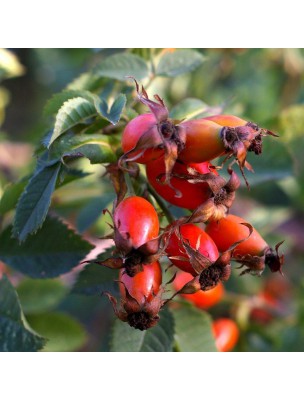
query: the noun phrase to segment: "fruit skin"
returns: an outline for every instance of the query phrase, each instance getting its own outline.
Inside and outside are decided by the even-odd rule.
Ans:
[[[225,152],[225,147],[221,137],[221,132],[223,127],[216,123],[205,119],[197,119],[183,122],[179,125],[180,129],[184,130],[186,136],[186,140],[184,148],[179,155],[179,159],[186,163],[199,163],[211,160],[221,155]]]
[[[148,180],[151,185],[165,200],[174,205],[192,210],[198,207],[206,201],[212,194],[212,193],[207,182],[195,183],[191,183],[184,179],[183,178],[175,177],[174,174],[188,174],[188,166],[201,174],[213,173],[214,175],[218,175],[217,171],[211,168],[212,164],[208,162],[198,163],[191,163],[187,165],[180,161],[176,162],[172,171],[173,175],[170,180],[170,185],[161,183],[165,181],[165,164],[163,158],[158,159],[150,162],[146,165],[146,171]],[[160,182],[157,180],[161,175]]]
[[[206,231],[215,242],[220,252],[224,252],[234,243],[248,236],[248,228],[240,223],[246,223],[246,220],[234,215],[230,214],[226,217],[218,221],[212,221],[206,226]],[[262,256],[267,248],[270,247],[257,231],[253,227],[253,231],[250,237],[245,241],[236,247],[233,252],[233,257],[240,256],[245,256],[249,254],[252,256]]]
[[[145,305],[145,302],[149,302],[158,294],[162,280],[162,271],[159,262],[155,262],[143,266],[143,271],[139,272],[133,277],[131,277],[124,273],[124,270],[120,270],[119,281],[120,281],[119,286],[120,292],[123,299],[126,300],[126,288],[131,296],[141,305]]]
[[[137,144],[140,138],[147,132],[149,132],[149,136],[159,136],[158,131],[157,121],[155,117],[152,113],[148,113],[139,115],[130,121],[126,126],[123,132],[122,137],[122,148],[124,153],[131,151]],[[140,157],[134,160],[138,163],[142,163],[144,164],[159,157],[164,154],[164,149],[152,148],[152,145],[151,148],[145,150]],[[131,157],[137,156],[142,150],[139,150],[132,152]]]
[[[248,121],[242,119],[236,116],[230,115],[221,114],[219,115],[209,116],[204,118],[204,119],[215,122],[216,123],[222,126],[235,127],[248,125]]]
[[[115,210],[113,218],[116,231],[127,241],[131,243],[129,245],[136,249],[145,243],[157,237],[159,232],[159,222],[157,213],[153,206],[144,198],[137,196],[132,196],[121,201]],[[119,249],[119,239],[114,241]]]
[[[221,318],[214,321],[212,325],[213,332],[215,337],[216,345],[218,351],[223,352],[227,352],[232,350],[235,346],[238,340],[239,336],[239,330],[235,322],[228,318]]]
[[[215,305],[220,302],[224,295],[224,285],[220,282],[216,287],[207,291],[203,291],[201,290],[193,294],[181,294],[181,296],[192,303],[197,307],[201,309],[207,309]],[[194,277],[190,274],[185,272],[181,272],[177,274],[177,275],[173,283],[175,290],[179,290],[188,282]]]
[[[279,271],[282,275],[282,267],[284,263],[284,254],[280,255],[278,251],[279,248],[284,241],[282,241],[275,246],[275,250],[273,250],[256,230],[249,224],[241,218],[230,214],[230,215],[216,222],[212,220],[207,226],[206,231],[212,238],[221,252],[226,251],[230,245],[238,241],[246,238],[246,230],[248,236],[248,230],[250,225],[251,232],[250,237],[236,246],[232,253],[232,258],[248,268],[242,271],[241,275],[248,273],[255,275],[261,275],[267,265],[270,268],[271,272],[275,272]],[[243,225],[241,225],[246,223],[247,227]]]
[[[197,226],[193,224],[185,224],[180,226],[180,235],[184,241],[189,241],[189,245],[194,249],[197,249],[199,253],[207,257],[212,261],[216,261],[219,257],[219,253],[216,245],[214,242],[206,232]],[[175,232],[170,236],[168,245],[166,249],[167,254],[171,262],[180,269],[193,275],[193,276],[197,275],[190,262],[191,261],[187,261],[172,259],[169,257],[181,257],[189,259],[189,257],[184,250],[183,245],[180,239]]]

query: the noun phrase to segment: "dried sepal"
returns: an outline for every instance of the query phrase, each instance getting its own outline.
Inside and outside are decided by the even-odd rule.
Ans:
[[[239,268],[246,267],[241,273],[241,275],[249,274],[261,276],[267,265],[270,268],[271,272],[280,272],[281,275],[283,275],[282,269],[284,262],[284,254],[279,254],[278,250],[284,241],[280,241],[275,247],[275,250],[269,247],[264,250],[264,254],[260,256],[247,254],[248,255],[243,255],[233,254],[233,260],[241,264]]]
[[[137,80],[132,76],[127,76],[127,78],[132,79],[134,82],[136,87],[137,95],[138,98],[141,103],[149,107],[150,111],[154,114],[155,117],[158,122],[162,122],[167,120],[169,116],[169,112],[162,99],[157,95],[153,96],[157,101],[157,102],[150,100],[146,91],[143,85],[142,86],[141,91]]]
[[[200,206],[196,209],[193,212],[190,216],[191,217],[184,217],[184,223],[204,223],[208,221],[214,214],[215,213],[215,209],[214,198],[210,198]]]
[[[128,167],[125,163],[135,161],[143,155],[146,150],[151,149],[160,149],[164,148],[164,142],[159,130],[154,128],[152,125],[140,138],[134,147],[130,150],[121,156],[118,162],[119,167],[123,170],[128,171]]]
[[[156,325],[159,319],[159,313],[165,302],[162,298],[164,288],[160,288],[157,294],[152,293],[153,297],[149,301],[145,298],[144,302],[140,303],[130,294],[125,285],[122,281],[118,282],[123,285],[125,294],[121,300],[119,309],[117,306],[117,299],[108,292],[103,293],[108,297],[113,307],[114,312],[117,317],[124,322],[126,322],[133,328],[141,330],[145,330],[150,328]]]
[[[231,157],[234,156],[236,159],[243,177],[248,188],[250,188],[249,184],[247,180],[244,171],[244,167],[251,171],[253,171],[251,166],[246,160],[247,152],[253,152],[257,155],[261,154],[263,149],[262,144],[263,137],[270,135],[278,138],[278,135],[266,129],[260,127],[254,123],[248,122],[245,126],[232,127],[224,127],[221,132],[221,138],[223,142],[227,155],[225,161]]]
[[[92,263],[106,267],[112,269],[118,269],[122,268],[123,264],[121,257],[109,257],[108,259],[104,260],[98,260],[96,259],[84,261],[80,264],[88,263]]]

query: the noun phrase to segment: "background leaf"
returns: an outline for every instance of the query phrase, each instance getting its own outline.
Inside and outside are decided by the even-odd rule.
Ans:
[[[58,276],[69,271],[79,263],[89,252],[94,246],[83,239],[58,219],[48,217],[40,230],[34,235],[30,236],[27,240],[20,244],[18,243],[17,239],[11,237],[11,227],[7,227],[0,235],[0,259],[13,268],[33,278],[50,278]]]
[[[47,115],[52,115],[57,114],[57,113],[65,102],[71,99],[80,97],[94,104],[94,97],[95,95],[89,91],[85,90],[63,90],[63,91],[55,94],[49,99],[44,108],[44,114]]]
[[[81,234],[90,227],[102,214],[103,209],[111,202],[113,201],[115,196],[114,193],[107,193],[99,197],[96,197],[91,200],[82,208],[78,214],[76,223],[77,229]]]
[[[14,236],[18,238],[20,241],[24,241],[30,233],[37,231],[44,221],[51,202],[51,197],[54,190],[61,165],[60,163],[55,163],[54,165],[48,166],[36,172],[30,180],[19,200],[17,205],[13,231]]]
[[[108,110],[108,106],[105,100],[101,101],[98,108],[101,113],[101,115],[115,125],[119,122],[121,115],[126,103],[126,97],[124,94],[120,94],[115,100],[112,105],[109,111]]]
[[[209,106],[201,100],[200,99],[192,98],[188,98],[183,100],[172,108],[170,112],[170,117],[178,120],[195,118],[195,117],[209,108]]]
[[[57,306],[65,296],[67,292],[67,288],[58,280],[51,280],[47,279],[43,280],[24,279],[18,286],[17,291],[22,307],[24,314],[34,314],[43,312],[51,310]]]
[[[21,310],[17,295],[13,287],[7,277],[5,275],[0,281],[0,352],[7,352],[5,351],[15,352],[19,351],[23,352],[28,351],[30,352],[39,350],[43,347],[45,340],[27,329],[25,327],[23,323]]]
[[[78,124],[83,122],[89,118],[96,116],[97,112],[95,106],[91,102],[86,99],[82,97],[76,97],[65,102],[60,109],[56,117],[55,126],[48,147],[61,135],[68,130]]]
[[[163,54],[156,68],[156,74],[161,76],[174,77],[184,73],[192,71],[199,67],[204,61],[205,57],[197,51],[189,49],[185,49],[181,50],[176,50],[172,52],[167,52]]]
[[[116,79],[123,81],[125,81],[127,76],[134,76],[137,80],[141,80],[145,78],[149,75],[148,67],[145,61],[140,57],[136,55],[129,53],[121,53],[108,57],[99,64],[95,69],[95,73],[99,76]]]
[[[111,341],[111,350],[117,352],[168,352],[172,351],[174,330],[174,321],[169,309],[164,309],[160,314],[160,319],[158,324],[154,327],[145,331],[138,330],[131,327],[127,324],[117,319],[114,324]]]
[[[57,312],[55,313],[49,313],[38,315],[32,315],[27,318],[35,330],[48,339],[48,340],[43,350],[49,352],[75,351],[85,344],[87,337],[85,330],[79,322],[67,314]]]
[[[216,351],[215,343],[211,328],[211,318],[207,313],[192,306],[187,304],[180,306],[180,308],[172,310],[175,323],[175,340],[179,351],[188,352],[205,352]]]
[[[92,264],[87,264],[84,268],[79,274],[73,288],[72,292],[74,293],[88,295],[101,295],[102,291],[107,291],[114,295],[118,295],[119,293],[118,286],[115,280],[118,279],[118,271],[97,264],[91,263]],[[103,253],[98,255],[97,259],[104,260],[112,255],[113,248],[109,248]]]
[[[0,80],[16,77],[17,77],[24,74],[25,70],[24,66],[21,64],[15,54],[7,49],[1,48],[0,51]]]
[[[18,200],[22,193],[27,183],[26,179],[23,180],[18,182],[17,182],[9,184],[6,186],[3,194],[0,201],[0,214],[4,215],[4,214],[13,209],[17,204]]]
[[[71,132],[68,132],[60,137],[54,144],[50,150],[50,157],[54,159],[65,157],[81,157],[83,156],[89,159],[92,164],[101,163],[107,163],[115,161],[116,157],[112,149],[107,136],[100,134],[78,134],[76,135]]]

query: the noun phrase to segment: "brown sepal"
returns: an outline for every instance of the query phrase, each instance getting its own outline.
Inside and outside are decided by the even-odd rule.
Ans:
[[[163,140],[161,135],[155,125],[150,127],[140,138],[136,144],[136,146],[121,156],[118,162],[119,167],[123,170],[128,171],[128,167],[124,164],[127,162],[135,161],[142,156],[144,152],[148,149],[156,149],[164,147]],[[138,153],[135,156],[134,153]]]
[[[280,242],[275,246],[275,254],[274,252],[271,248],[267,249],[265,253],[265,264],[270,268],[271,272],[275,272],[279,271],[281,275],[283,275],[282,268],[282,267],[284,263],[284,254],[279,255],[278,251],[279,247],[283,244],[284,240]]]
[[[125,181],[123,172],[119,167],[117,161],[116,163],[111,163],[106,166],[105,165],[106,171],[104,175],[109,175],[111,181],[117,196],[116,204],[118,205],[123,199],[125,196],[127,192],[127,186]]]
[[[169,116],[169,112],[162,99],[157,95],[153,97],[158,101],[156,102],[150,100],[146,91],[142,85],[142,87],[141,91],[138,83],[134,77],[132,76],[127,76],[127,78],[131,79],[134,81],[136,88],[138,98],[140,102],[149,107],[150,111],[154,114],[155,117],[158,122],[162,122],[167,120]]]

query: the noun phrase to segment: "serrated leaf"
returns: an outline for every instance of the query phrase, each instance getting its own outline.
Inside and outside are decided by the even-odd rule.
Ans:
[[[61,135],[68,130],[76,125],[85,121],[89,118],[97,115],[97,111],[94,104],[82,97],[77,97],[66,101],[59,110],[56,116],[55,127],[51,138],[48,147]]]
[[[67,288],[58,280],[52,280],[46,279],[42,280],[24,279],[17,288],[17,292],[21,303],[23,312],[26,314],[35,314],[45,312],[54,309],[61,301],[67,293]]]
[[[149,75],[148,67],[145,61],[140,57],[136,55],[129,53],[121,53],[108,57],[99,64],[95,69],[96,75],[109,78],[125,81],[127,76],[134,76],[137,80],[141,80],[145,78]]]
[[[66,167],[68,166],[63,165],[60,171],[60,173],[57,181],[56,188],[61,187],[76,180],[86,177],[91,175],[91,173],[76,169]]]
[[[58,219],[47,217],[41,229],[34,235],[29,236],[26,241],[20,244],[16,239],[11,237],[11,227],[7,227],[0,235],[0,259],[8,265],[24,274],[34,278],[51,278],[56,277],[69,271],[79,263],[89,252],[94,246],[83,239],[77,234]]]
[[[181,74],[193,71],[197,68],[205,61],[205,57],[200,53],[194,50],[188,49],[183,49],[181,50],[176,50],[173,52],[168,52],[163,55],[160,60],[156,68],[156,75],[162,76],[173,77],[177,76]]]
[[[211,328],[211,318],[206,312],[197,309],[190,305],[186,304],[177,309],[172,310],[175,323],[175,340],[179,351],[188,352],[210,352],[217,351]]]
[[[87,335],[83,327],[78,321],[67,314],[57,312],[55,313],[50,313],[38,315],[32,315],[28,317],[28,319],[32,327],[40,334],[47,338],[48,340],[43,350],[50,352],[75,351],[84,345],[87,339]]]
[[[24,241],[28,235],[36,231],[43,223],[47,214],[51,201],[51,197],[55,187],[61,164],[58,162],[54,164],[41,169],[39,168],[30,180],[19,200],[17,205],[13,231],[14,236],[18,238],[20,241]]]
[[[80,211],[77,217],[76,226],[77,226],[77,230],[81,233],[88,229],[92,225],[95,223],[95,222],[102,214],[103,209],[112,201],[114,200],[114,193],[108,193],[102,196],[94,198],[85,205]]]
[[[27,182],[26,178],[24,180],[10,184],[6,186],[3,194],[0,201],[0,215],[3,215],[16,207],[18,200],[24,189],[27,183]]]
[[[157,325],[154,327],[145,331],[136,330],[125,323],[117,319],[114,323],[111,340],[111,351],[118,352],[171,352],[173,347],[174,325],[174,320],[171,313],[168,309],[164,309],[160,314],[160,319]]]
[[[22,320],[22,314],[21,309],[16,292],[6,276],[4,276],[0,281],[0,352],[33,351],[39,350],[43,347],[45,340],[27,329],[25,327]]]
[[[101,295],[102,292],[107,291],[114,295],[118,295],[119,292],[117,283],[114,281],[118,279],[118,271],[96,264],[92,263],[85,266],[78,276],[72,290],[73,293],[87,295]],[[112,256],[112,252],[113,248],[111,248],[100,254],[96,257],[101,260],[104,260]]]
[[[102,77],[97,76],[93,73],[91,72],[87,72],[82,74],[76,78],[69,84],[67,85],[66,89],[69,90],[80,90],[95,91],[100,88],[104,85],[104,78]]]
[[[209,108],[209,106],[205,103],[199,99],[193,98],[186,98],[172,108],[170,113],[170,117],[178,120],[196,118],[194,117],[203,112]]]
[[[45,115],[53,115],[57,113],[65,102],[74,98],[78,98],[79,97],[85,99],[90,102],[94,104],[94,95],[88,91],[84,90],[65,90],[61,92],[54,94],[48,101],[45,106],[43,111]]]
[[[102,116],[115,125],[115,124],[119,122],[124,106],[125,108],[126,101],[126,97],[124,94],[120,94],[115,100],[112,105],[109,111],[108,110],[108,106],[105,100],[102,99],[99,104],[99,110]]]
[[[108,163],[116,161],[116,157],[111,147],[109,138],[107,136],[100,134],[79,134],[75,135],[70,131],[59,138],[50,149],[50,158],[56,159],[66,157],[85,157],[89,159],[92,164],[101,163]]]

